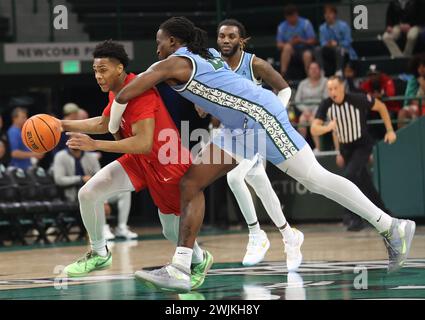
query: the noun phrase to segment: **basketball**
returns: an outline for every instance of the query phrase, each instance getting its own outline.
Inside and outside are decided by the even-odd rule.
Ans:
[[[21,134],[23,142],[28,148],[34,152],[40,153],[44,153],[52,150],[59,142],[61,135],[61,129],[60,120],[47,114],[37,114],[28,119],[24,124],[22,128]]]

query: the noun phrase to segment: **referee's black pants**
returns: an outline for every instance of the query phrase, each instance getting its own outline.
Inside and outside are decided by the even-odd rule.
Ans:
[[[345,165],[343,173],[343,176],[354,183],[375,205],[386,213],[391,214],[384,204],[379,193],[374,186],[373,181],[368,169],[368,164],[369,158],[372,152],[373,146],[372,144],[357,144],[353,143],[351,144],[341,144],[340,151],[341,154],[344,159]],[[355,215],[351,211],[347,210],[350,216]]]

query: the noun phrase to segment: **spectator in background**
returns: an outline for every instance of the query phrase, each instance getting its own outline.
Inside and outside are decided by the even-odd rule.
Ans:
[[[388,7],[386,17],[386,30],[383,36],[383,40],[389,51],[392,57],[396,57],[411,56],[415,47],[420,31],[420,26],[423,25],[423,10],[425,6],[422,4],[423,0],[392,0]],[[403,53],[396,42],[402,34],[406,34],[406,43]]]
[[[18,107],[12,110],[12,124],[7,132],[9,144],[10,145],[11,157],[10,165],[25,170],[32,166],[31,157],[39,160],[43,158],[44,154],[32,152],[25,145],[22,140],[21,135],[22,128],[24,124],[28,117],[28,111],[24,108]]]
[[[388,97],[392,97],[396,95],[395,85],[393,79],[389,76],[384,73],[377,70],[376,65],[372,64],[369,68],[366,81],[361,83],[360,88],[365,92],[376,98],[380,99]],[[401,107],[399,101],[387,101],[385,103],[389,112],[393,117],[397,115]]]
[[[327,98],[327,80],[324,76],[318,63],[313,61],[309,66],[308,71],[308,77],[300,82],[296,92],[295,99],[296,107],[301,113],[298,130],[303,137],[307,137],[308,132],[307,127],[310,126],[314,118],[317,108],[323,99]],[[314,151],[320,151],[320,142],[318,136],[314,136],[312,137],[314,144]]]
[[[423,84],[423,80],[425,77],[425,54],[420,54],[412,58],[410,62],[410,67],[413,72],[413,76],[409,80],[404,94],[406,98],[421,97],[423,92],[423,86],[421,87],[421,83]],[[406,99],[404,102],[404,107],[400,111],[398,117],[398,127],[400,128],[405,125],[407,120],[413,119],[419,116],[419,100]],[[422,102],[422,106],[425,102],[425,98]],[[423,111],[421,115],[425,114]]]
[[[80,108],[77,115],[77,119],[80,120],[84,120],[89,118],[89,116],[88,112],[84,109]]]
[[[360,84],[360,80],[356,78],[357,73],[356,70],[356,66],[354,62],[350,61],[345,64],[343,71],[343,75],[345,90],[346,93],[359,93],[363,91],[359,88]]]
[[[7,141],[7,133],[4,128],[4,124],[3,117],[4,116],[0,115],[0,140]]]
[[[0,144],[1,142],[0,149],[0,163],[4,165],[6,168],[9,164],[10,160],[10,153],[8,140],[7,133],[4,129],[4,124],[2,115],[0,115]]]
[[[81,186],[83,185],[100,170],[100,164],[97,157],[94,153],[66,148],[60,151],[55,155],[53,165],[53,171],[55,183],[59,186],[66,188],[64,192],[68,201],[78,201],[78,192]],[[105,214],[109,215],[111,211],[110,203],[118,203],[118,226],[115,231],[115,235],[111,232],[109,224],[105,224],[103,232],[106,239],[111,240],[116,237],[123,237],[127,239],[133,239],[138,237],[138,235],[130,231],[127,224],[131,206],[131,192],[123,192],[112,198],[108,199],[108,203],[104,203],[105,209]]]
[[[380,99],[388,97],[392,97],[396,95],[394,82],[392,78],[384,73],[377,70],[376,65],[372,64],[369,68],[367,75],[367,79],[361,83],[360,87],[363,91],[371,96],[376,99]],[[370,133],[375,140],[380,140],[384,137],[385,133],[385,128],[383,124],[369,124],[369,129]],[[396,101],[383,101],[387,108],[390,114],[391,118],[396,119],[401,106],[400,102]],[[377,112],[369,112],[367,116],[367,120],[378,120],[381,118]]]
[[[80,108],[77,106],[79,110],[78,109],[77,114],[76,116],[77,120],[84,120],[89,119],[89,113],[84,109]],[[93,152],[96,156],[98,160],[101,160],[102,158],[102,152]],[[74,114],[72,114],[72,116],[67,118],[66,115],[63,120],[74,120]]]
[[[63,112],[63,116],[62,120],[81,120],[80,117],[84,116],[84,112],[85,110],[78,108],[80,107],[76,104],[71,102],[72,103],[67,103],[63,106],[62,110]],[[56,147],[53,152],[55,154],[60,151],[67,148],[66,145],[66,141],[68,140],[66,135],[65,132],[62,132],[60,141]]]
[[[351,45],[352,43],[351,30],[349,25],[344,21],[337,19],[337,8],[331,4],[324,5],[324,14],[325,22],[320,26],[319,30],[320,46],[315,49],[315,55],[316,59],[324,70],[326,76],[334,75],[336,71],[342,73],[342,68],[344,64],[345,56],[348,54],[350,60],[356,60],[358,57]]]
[[[2,140],[0,140],[0,164],[1,164],[5,167],[7,167],[9,163],[9,160],[7,154],[7,150],[5,142]]]
[[[280,62],[281,68],[281,75],[285,75],[292,58],[302,60],[306,75],[309,64],[313,61],[313,55],[312,53],[313,47],[316,43],[316,36],[311,22],[307,19],[299,16],[297,7],[293,5],[287,5],[284,10],[285,21],[279,24],[277,32],[277,46],[281,53]]]

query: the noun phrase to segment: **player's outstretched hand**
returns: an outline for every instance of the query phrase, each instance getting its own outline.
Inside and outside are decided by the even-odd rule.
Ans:
[[[388,143],[389,144],[393,144],[396,140],[397,139],[396,134],[394,131],[390,131],[386,133],[384,138],[384,142]]]
[[[65,133],[70,137],[66,144],[71,149],[76,149],[84,151],[95,151],[96,149],[96,141],[89,137],[88,135],[80,133],[70,132]]]

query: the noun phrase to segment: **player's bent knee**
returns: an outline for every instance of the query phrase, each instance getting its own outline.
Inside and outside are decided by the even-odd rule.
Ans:
[[[325,182],[332,178],[334,174],[330,172],[325,169],[317,162],[313,164],[311,168],[308,172],[307,178],[303,180],[305,181],[300,181],[309,191],[315,193],[319,194],[323,194],[325,190],[323,186]]]
[[[86,185],[82,186],[78,192],[78,200],[81,202],[94,201],[97,199],[97,195],[93,188],[89,187]]]
[[[232,171],[227,174],[227,181],[229,186],[232,190],[239,189],[241,188],[244,183],[244,177],[242,176],[237,172]]]

